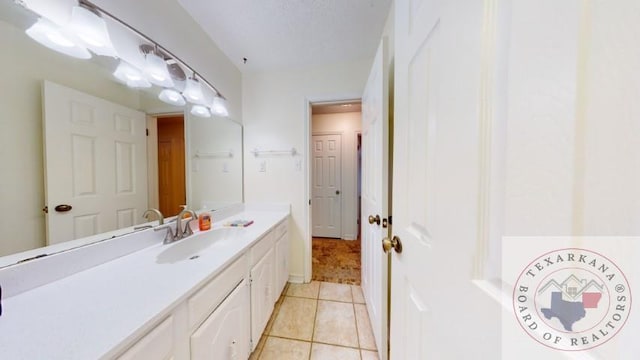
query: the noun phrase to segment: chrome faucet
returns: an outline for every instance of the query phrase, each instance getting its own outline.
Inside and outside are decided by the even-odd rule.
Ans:
[[[178,215],[176,219],[176,232],[175,236],[177,240],[187,237],[193,234],[193,232],[189,224],[192,221],[197,219],[197,215],[194,211],[189,209],[185,205],[182,211]],[[190,214],[191,218],[187,222],[184,229],[182,227],[182,220],[185,214]]]
[[[159,210],[154,208],[150,208],[145,211],[142,216],[144,218],[151,221],[149,217],[149,215],[154,214],[156,215],[158,222],[159,220],[159,225],[163,225],[164,223],[164,218],[162,214]]]
[[[189,225],[190,222],[197,219],[197,216],[195,212],[189,209],[184,205],[182,205],[182,211],[175,217],[176,225],[175,234],[172,230],[170,224],[167,224],[154,228],[154,231],[166,230],[166,234],[164,239],[163,244],[168,244],[173,242],[187,237],[193,234],[193,232]],[[187,222],[185,227],[183,230],[183,218],[185,214],[190,214],[191,218]]]

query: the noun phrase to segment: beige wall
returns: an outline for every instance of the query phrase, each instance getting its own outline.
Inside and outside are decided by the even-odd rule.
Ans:
[[[356,239],[358,232],[357,217],[358,205],[357,188],[358,190],[357,177],[357,136],[360,132],[362,123],[361,112],[347,112],[349,113],[325,114],[316,114],[312,116],[312,130],[313,134],[332,133],[337,133],[341,134],[341,183],[340,188],[342,196],[341,199],[342,220],[341,229],[341,238],[347,240],[352,240]]]
[[[308,142],[311,130],[307,128],[308,100],[321,99],[359,98],[364,88],[372,59],[363,60],[327,66],[283,71],[247,73],[243,77],[243,98],[245,166],[245,202],[286,202],[291,204],[292,220],[290,228],[291,250],[290,275],[295,280],[302,280],[304,273],[304,259],[308,244],[306,240],[310,234],[306,233],[308,224],[308,195],[305,191],[308,180],[307,173]],[[300,154],[293,157],[256,158],[249,152],[255,148],[267,150],[291,149],[296,148]],[[262,159],[266,162],[266,172],[259,172],[259,166]],[[299,161],[301,166],[297,167]]]
[[[4,230],[0,243],[0,256],[37,247],[44,246],[44,215],[41,210],[44,205],[43,158],[41,119],[41,80],[45,79],[136,109],[151,106],[148,99],[140,98],[136,93],[111,80],[111,75],[105,68],[99,68],[87,61],[74,59],[50,50],[36,43],[26,36],[22,30],[18,30],[0,21],[0,41],[9,51],[1,51],[0,56],[0,67],[2,71],[0,86],[0,107],[3,111],[0,121],[0,156],[3,162],[0,179],[0,228]],[[241,75],[238,70],[197,25],[191,19],[175,0],[143,1],[110,0],[95,2],[160,43],[197,70],[228,98],[231,118],[241,123],[242,117]],[[51,4],[50,0],[29,0],[29,3]],[[55,0],[61,4],[69,4],[69,0]],[[28,56],[19,56],[23,50]]]
[[[0,179],[0,228],[4,232],[0,242],[0,256],[45,245],[44,214],[41,210],[44,206],[43,155],[41,92],[42,80],[46,79],[135,109],[139,108],[139,98],[136,92],[130,90],[105,76],[104,69],[86,61],[72,59],[64,55],[56,53],[36,43],[26,36],[24,32],[4,22],[0,22],[0,42],[7,45],[12,51],[3,51],[0,55],[0,64],[3,74],[1,84],[0,108],[3,112],[0,118],[0,157],[3,161]]]

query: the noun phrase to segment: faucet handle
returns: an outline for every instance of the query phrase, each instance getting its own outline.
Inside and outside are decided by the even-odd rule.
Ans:
[[[191,228],[190,223],[195,220],[198,220],[197,214],[194,211],[185,209],[185,210],[189,215],[190,213],[190,218],[186,223],[185,227],[183,231],[183,237],[185,237],[189,236],[193,234],[193,230]]]
[[[165,230],[166,228],[166,232],[165,237],[163,241],[163,244],[167,244],[172,242],[176,240],[176,237],[173,232],[170,226],[171,225],[162,225],[155,228],[154,227],[154,231],[158,231]]]

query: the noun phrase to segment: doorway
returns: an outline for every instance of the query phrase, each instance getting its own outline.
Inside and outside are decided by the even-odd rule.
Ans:
[[[311,223],[312,280],[359,285],[361,281],[361,252],[359,232],[359,217],[360,211],[359,192],[360,186],[359,181],[360,165],[358,153],[359,149],[359,138],[362,126],[360,101],[349,101],[311,104],[311,145],[310,149]]]
[[[165,217],[176,216],[180,211],[180,205],[186,204],[185,150],[185,126],[183,113],[150,117],[147,121],[148,135],[148,143],[149,193],[149,207],[158,208]]]

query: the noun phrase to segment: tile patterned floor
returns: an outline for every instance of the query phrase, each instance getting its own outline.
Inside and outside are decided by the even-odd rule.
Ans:
[[[270,320],[250,360],[367,360],[378,359],[374,340],[362,292],[360,286],[325,282],[312,281],[308,284],[288,284],[276,304]]]
[[[314,237],[312,240],[312,278],[313,280],[347,284],[360,285],[361,273],[361,253],[360,240],[346,240]]]

